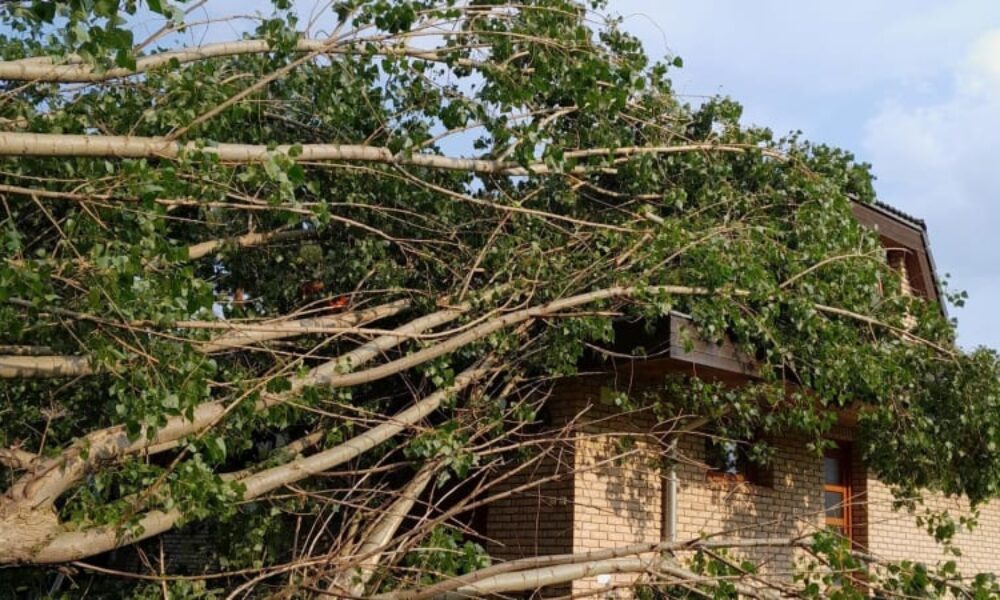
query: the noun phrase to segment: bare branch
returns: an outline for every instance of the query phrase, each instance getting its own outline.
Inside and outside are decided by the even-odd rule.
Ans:
[[[291,155],[295,161],[339,161],[422,167],[445,170],[516,176],[561,174],[542,162],[535,162],[524,167],[515,162],[425,154],[401,155],[379,146],[331,144],[304,144],[296,146],[280,145],[273,149],[263,145],[220,143],[204,147],[193,143],[176,142],[164,137],[112,136],[0,132],[0,156],[87,157],[116,158],[178,159],[183,153],[200,152],[214,155],[222,162],[244,164],[264,162],[272,153]],[[627,157],[648,154],[662,155],[695,152],[743,153],[757,151],[784,157],[780,153],[750,145],[706,143],[666,146],[608,148],[565,152],[565,158],[610,157]],[[581,174],[604,168],[581,165],[568,170],[574,174]]]
[[[39,459],[38,455],[16,448],[0,448],[0,464],[4,465],[10,468],[24,470],[32,467]]]
[[[316,236],[316,230],[300,229],[295,230],[255,233],[249,233],[238,237],[221,240],[213,240],[199,243],[188,247],[188,260],[195,260],[216,252],[228,244],[241,248],[247,248],[259,246],[279,241],[297,240]]]
[[[554,555],[524,558],[492,566],[419,590],[390,592],[373,596],[378,600],[413,600],[467,598],[497,593],[529,590],[606,573],[655,571],[664,568],[662,553],[728,548],[796,547],[804,544],[802,540],[791,538],[761,538],[729,540],[704,540],[696,539],[684,542],[647,543],[572,554]],[[670,569],[672,575],[688,575],[675,567]]]
[[[367,585],[372,578],[385,550],[391,546],[393,538],[421,494],[441,467],[440,462],[431,462],[424,466],[400,493],[399,497],[381,515],[372,531],[367,535],[355,553],[363,559],[357,568],[342,573],[331,583],[329,590],[335,598],[337,589],[348,591],[349,596],[359,597],[364,595]]]
[[[191,341],[195,349],[206,354],[211,354],[251,347],[262,342],[284,339],[312,333],[329,332],[339,329],[346,329],[398,314],[410,306],[409,300],[400,300],[369,309],[294,320],[278,321],[261,324],[213,323],[214,327],[231,330],[206,342]],[[88,357],[71,355],[29,356],[0,356],[0,379],[51,378],[86,376],[94,374],[97,370]]]
[[[69,377],[74,377],[90,375],[94,373],[94,368],[89,358],[82,356],[62,355],[40,356],[0,356],[0,379],[15,379]]]
[[[209,44],[180,50],[163,52],[137,59],[135,68],[113,68],[101,71],[88,64],[74,62],[71,58],[68,64],[58,64],[60,57],[36,57],[23,60],[0,62],[0,79],[14,81],[29,81],[71,83],[93,83],[137,75],[159,67],[168,65],[175,60],[182,64],[221,57],[274,52],[266,39],[252,39]],[[295,48],[296,52],[314,52],[322,54],[359,55],[367,54],[367,50],[357,46],[345,45],[330,47],[329,40],[315,39],[298,39]],[[443,61],[448,58],[444,52],[407,47],[380,45],[374,51],[375,55],[396,56],[405,56],[427,61]],[[473,67],[479,63],[465,59],[456,59],[456,64]]]

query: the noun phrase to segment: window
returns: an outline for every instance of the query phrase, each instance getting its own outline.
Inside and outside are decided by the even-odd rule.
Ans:
[[[898,278],[899,291],[906,296],[926,298],[928,294],[922,284],[921,267],[919,259],[914,252],[906,248],[886,248],[887,264]],[[880,291],[883,283],[880,283]]]
[[[851,539],[851,499],[849,467],[850,463],[850,454],[847,447],[843,446],[827,450],[823,460],[823,469],[824,483],[823,487],[825,518],[826,526],[835,530],[845,537]]]
[[[706,462],[710,469],[708,476],[712,479],[736,482],[747,482],[759,485],[771,485],[770,469],[750,459],[750,452],[754,445],[753,441],[745,440],[738,441],[709,436],[706,440]]]

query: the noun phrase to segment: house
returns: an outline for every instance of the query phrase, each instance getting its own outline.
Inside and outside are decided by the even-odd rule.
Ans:
[[[771,439],[777,455],[765,472],[753,472],[740,463],[733,451],[723,452],[723,465],[704,434],[684,434],[676,438],[676,466],[665,471],[656,464],[673,451],[651,435],[634,435],[635,443],[623,452],[621,434],[648,434],[656,424],[649,414],[624,415],[601,401],[602,389],[635,391],[662,382],[665,372],[692,373],[737,384],[749,380],[751,367],[731,346],[685,342],[689,321],[682,315],[673,315],[662,332],[666,348],[658,358],[617,361],[612,371],[573,378],[556,389],[548,403],[548,423],[565,424],[574,432],[530,469],[514,474],[500,485],[513,493],[490,505],[484,520],[491,555],[504,560],[540,555],[574,553],[641,543],[690,540],[705,534],[724,534],[728,537],[794,537],[832,526],[851,539],[858,549],[888,560],[910,559],[931,564],[955,559],[962,573],[1000,572],[1000,504],[981,508],[978,530],[956,537],[961,557],[945,555],[941,546],[916,523],[915,515],[894,509],[890,489],[871,476],[853,448],[852,415],[845,412],[830,436],[838,446],[821,457],[806,448],[805,439]],[[938,287],[924,223],[884,205],[855,204],[854,211],[860,222],[879,231],[890,263],[901,271],[906,291],[939,303]],[[747,550],[747,557],[772,574],[789,573],[800,550],[780,547]],[[545,592],[552,595],[576,594],[635,580],[633,573],[578,580]],[[953,516],[966,515],[967,506],[957,499],[930,498],[927,508],[948,509]]]

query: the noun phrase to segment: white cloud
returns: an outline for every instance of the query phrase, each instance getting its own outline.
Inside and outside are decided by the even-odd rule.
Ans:
[[[689,58],[693,76],[703,80],[705,74],[726,76],[716,82],[729,86],[752,80],[787,91],[799,86],[815,94],[855,91],[888,79],[919,79],[951,66],[965,51],[968,32],[986,29],[1000,17],[1000,6],[985,0],[960,0],[944,3],[933,0],[894,0],[890,1],[846,0],[834,3],[792,2],[785,0],[761,0],[754,2],[723,0],[686,1],[678,0],[610,0],[609,10],[626,16],[626,27],[643,38],[654,57],[671,50]]]
[[[914,103],[903,96],[892,99],[866,125],[863,146],[879,177],[878,188],[883,199],[901,208],[919,215],[928,221],[939,269],[953,274],[956,286],[966,288],[972,295],[967,310],[956,312],[961,322],[975,325],[960,327],[962,345],[988,344],[996,348],[1000,343],[1000,322],[992,313],[1000,288],[1000,249],[995,242],[1000,226],[1000,164],[997,150],[1000,139],[1000,29],[983,33],[969,48],[964,58],[953,67],[950,90],[935,102]]]
[[[970,53],[970,73],[974,90],[979,86],[984,83],[988,85],[1000,83],[1000,30],[993,30],[983,35],[976,43]],[[981,73],[982,77],[976,75]]]

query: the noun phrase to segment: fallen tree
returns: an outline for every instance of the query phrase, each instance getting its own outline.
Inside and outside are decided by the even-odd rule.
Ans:
[[[0,7],[13,34],[0,40],[0,79],[9,82],[0,109],[0,471],[0,579],[21,590],[85,589],[66,582],[68,572],[108,595],[241,593],[421,599],[527,591],[601,574],[631,573],[636,584],[672,592],[772,596],[836,587],[845,575],[888,590],[919,581],[919,574],[902,567],[888,575],[842,559],[843,549],[825,538],[761,541],[811,552],[824,574],[778,581],[733,566],[715,551],[744,544],[727,538],[490,564],[470,515],[516,489],[544,484],[548,475],[510,483],[579,435],[570,425],[545,429],[539,415],[553,386],[604,358],[639,357],[645,350],[615,335],[624,322],[655,324],[681,311],[705,340],[729,340],[756,362],[759,379],[738,402],[691,380],[656,401],[662,423],[735,435],[751,430],[823,439],[831,412],[863,404],[860,441],[879,476],[908,496],[927,489],[986,502],[1000,489],[997,357],[992,351],[962,352],[940,307],[905,293],[877,237],[852,218],[851,204],[874,202],[870,174],[847,153],[741,125],[739,105],[722,98],[689,107],[674,94],[668,76],[675,63],[652,63],[614,20],[570,0],[511,3],[357,0],[323,12],[330,35],[318,40],[284,2],[248,37],[189,47],[176,22],[137,44],[127,2],[53,12],[18,2]],[[166,532],[208,530],[212,544],[198,574],[171,573],[166,553],[142,572],[120,570],[108,552],[135,552],[143,561]],[[959,589],[947,575],[921,592]],[[151,1],[146,10],[181,14]]]

